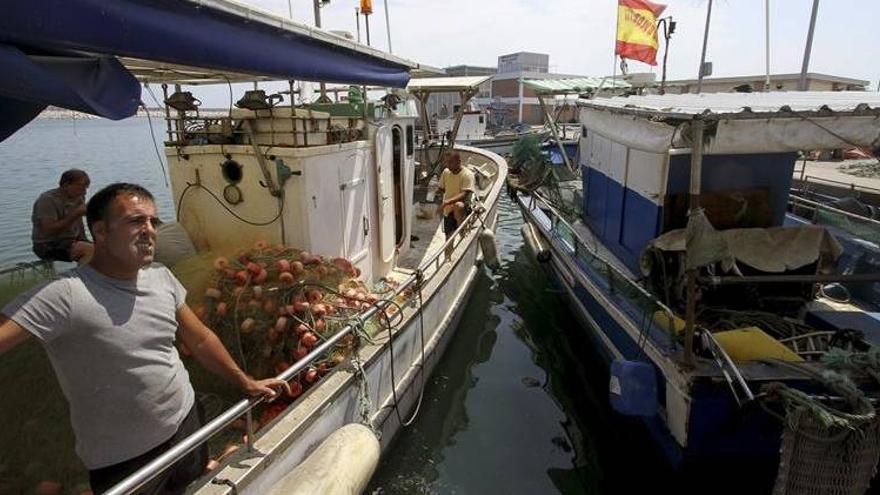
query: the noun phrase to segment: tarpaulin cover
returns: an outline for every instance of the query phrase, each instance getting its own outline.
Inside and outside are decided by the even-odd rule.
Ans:
[[[818,260],[829,265],[839,258],[842,253],[842,246],[824,227],[812,225],[798,227],[787,227],[732,229],[712,232],[715,237],[714,242],[693,243],[697,249],[703,248],[703,252],[693,253],[699,260],[699,265],[705,265],[717,261],[725,261],[730,255],[736,260],[764,272],[773,273],[782,273],[800,268]],[[650,247],[664,251],[684,251],[689,247],[687,229],[678,229],[666,233],[650,242]],[[646,258],[645,266],[651,265]],[[705,229],[701,234],[706,234],[709,229]],[[643,256],[649,256],[646,250]]]
[[[140,101],[140,84],[114,57],[64,57],[30,56],[14,47],[0,44],[0,72],[8,76],[0,79],[0,106],[3,118],[0,122],[0,140],[5,139],[36,116],[48,105],[66,108],[117,120],[133,115],[136,111]]]

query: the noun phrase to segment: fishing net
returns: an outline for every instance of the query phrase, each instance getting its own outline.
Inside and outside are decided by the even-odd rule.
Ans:
[[[785,408],[784,428],[781,445],[780,462],[773,495],[797,494],[802,495],[820,494],[825,495],[861,494],[866,492],[875,473],[880,451],[880,421],[873,407],[864,394],[847,375],[826,369],[817,378],[840,399],[832,405],[779,383],[771,383],[763,388],[765,393],[782,401]],[[834,358],[840,366],[852,368],[860,360],[844,359],[838,356]]]
[[[845,426],[827,427],[806,408],[798,408],[788,412],[786,425],[783,435],[779,469],[773,493],[777,495],[796,494],[800,495],[819,494],[826,495],[861,494],[866,492],[874,475],[880,451],[880,422],[875,418],[855,428]]]
[[[565,217],[572,220],[581,218],[583,206],[582,181],[578,175],[562,165],[553,165],[543,151],[541,138],[536,136],[527,136],[518,140],[512,151],[510,162],[512,166],[517,172],[516,187],[528,191],[537,191]]]
[[[347,326],[353,325],[357,332],[345,336],[328,352],[291,381],[293,400],[335,367],[348,362],[358,339],[370,341],[372,336],[382,328],[394,325],[407,295],[392,297],[395,285],[388,280],[370,289],[359,279],[360,271],[346,258],[328,258],[287,246],[273,246],[258,241],[252,248],[240,251],[233,256],[204,253],[176,264],[172,269],[188,291],[188,300],[197,316],[217,334],[245,372],[259,379],[276,376],[307,355],[324,341]],[[287,406],[283,402],[266,409],[260,423],[264,425]],[[363,320],[359,314],[381,301],[386,306],[370,319]],[[182,346],[181,351],[185,356],[190,351]]]

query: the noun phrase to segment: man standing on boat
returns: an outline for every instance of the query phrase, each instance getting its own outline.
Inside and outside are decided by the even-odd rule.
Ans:
[[[93,252],[93,245],[86,240],[83,218],[86,213],[85,194],[90,184],[89,176],[83,171],[78,169],[69,169],[61,175],[58,188],[43,192],[33,205],[32,218],[33,229],[32,233],[33,251],[41,259],[51,261],[77,261],[83,264],[88,262]]]
[[[27,292],[4,308],[0,328],[0,354],[33,336],[44,346],[70,406],[71,421],[76,437],[76,451],[89,471],[93,491],[102,493],[199,428],[201,420],[188,374],[175,347],[175,340],[186,345],[203,367],[237,385],[248,394],[274,397],[279,389],[289,390],[287,383],[276,379],[256,380],[246,375],[236,364],[215,334],[198,319],[185,302],[186,290],[165,266],[153,263],[158,218],[153,197],[146,189],[132,184],[113,184],[98,192],[88,203],[86,217],[96,246],[90,264],[75,268]],[[188,484],[203,473],[207,462],[207,447],[202,445],[137,493],[181,493]]]
[[[445,167],[440,176],[438,189],[443,192],[443,200],[438,209],[443,213],[443,229],[447,238],[455,231],[471,211],[470,204],[475,189],[475,178],[473,172],[461,166],[461,156],[455,152],[449,152],[445,158]]]

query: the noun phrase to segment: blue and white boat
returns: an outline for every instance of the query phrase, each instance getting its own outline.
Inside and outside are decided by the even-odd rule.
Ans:
[[[584,192],[581,218],[566,218],[541,189],[513,189],[525,221],[522,229],[526,242],[554,276],[571,307],[610,366],[610,401],[616,410],[639,416],[673,466],[695,459],[742,457],[779,458],[782,423],[756,405],[768,405],[764,385],[774,382],[810,393],[811,400],[822,400],[815,374],[826,369],[820,358],[833,348],[864,349],[880,341],[880,321],[876,308],[852,296],[848,301],[832,300],[830,291],[875,284],[878,274],[858,274],[831,263],[840,257],[841,245],[877,252],[877,245],[863,240],[855,244],[847,233],[812,224],[786,211],[793,168],[799,150],[831,149],[853,144],[876,147],[880,138],[880,95],[865,92],[716,94],[615,97],[579,100],[579,117],[583,130],[579,143],[579,170]]]

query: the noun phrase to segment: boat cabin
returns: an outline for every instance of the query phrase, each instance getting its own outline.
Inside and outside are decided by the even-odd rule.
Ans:
[[[580,145],[580,168],[584,185],[584,220],[609,249],[634,273],[639,273],[639,258],[651,240],[667,232],[686,227],[692,193],[696,192],[710,222],[717,229],[778,227],[784,225],[794,167],[800,150],[840,148],[851,142],[870,142],[878,136],[866,136],[864,123],[880,114],[880,100],[875,94],[838,92],[834,93],[778,93],[641,96],[580,100],[580,119],[583,129]],[[695,139],[701,139],[700,166],[693,170]],[[702,122],[702,137],[697,135],[697,122]],[[878,103],[867,108],[865,101]]]

